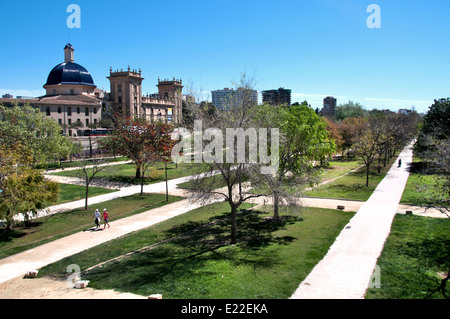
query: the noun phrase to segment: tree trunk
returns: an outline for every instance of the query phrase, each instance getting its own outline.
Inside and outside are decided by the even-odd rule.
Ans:
[[[279,220],[279,198],[278,194],[274,194],[274,198],[273,196],[274,201],[273,206],[274,204],[274,213],[273,220],[274,222],[278,222]]]
[[[89,184],[87,181],[86,186],[86,190],[85,205],[85,210],[88,210],[88,200],[89,188]]]
[[[370,186],[369,185],[369,176],[370,168],[370,164],[368,165],[366,165],[366,187]]]
[[[236,219],[237,213],[237,209],[236,205],[230,203],[231,207],[231,244],[236,244],[237,242],[237,223]]]
[[[135,179],[140,179],[141,177],[141,169],[140,165],[136,165],[136,170]]]
[[[144,175],[144,173],[141,178],[141,191],[140,196],[143,196],[143,192],[144,178],[145,178]]]
[[[166,189],[166,202],[170,201],[169,200],[168,197],[168,185],[167,170],[167,162],[165,162],[165,173]]]

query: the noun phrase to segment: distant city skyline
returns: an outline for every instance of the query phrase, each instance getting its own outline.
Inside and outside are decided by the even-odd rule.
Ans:
[[[227,1],[227,6],[234,10],[224,10],[222,1],[136,1],[132,2],[75,0],[52,2],[20,1],[1,1],[0,11],[5,13],[0,22],[0,27],[4,49],[0,51],[1,70],[0,95],[9,94],[16,96],[39,96],[45,94],[43,86],[50,70],[62,61],[60,52],[69,41],[76,48],[77,60],[90,72],[98,88],[109,91],[109,69],[142,68],[142,76],[148,80],[142,88],[144,94],[157,92],[157,78],[181,78],[186,87],[184,94],[190,89],[206,100],[211,100],[211,91],[232,86],[232,81],[238,82],[242,72],[253,78],[261,100],[261,91],[284,87],[292,89],[292,103],[306,101],[314,108],[322,108],[324,97],[335,96],[338,105],[351,101],[358,102],[368,109],[390,109],[394,111],[414,106],[418,112],[426,112],[435,99],[450,97],[450,62],[448,58],[450,31],[450,22],[446,16],[450,9],[450,3],[446,2],[340,0],[292,1]],[[381,28],[369,28],[366,22],[371,13],[366,8],[375,2],[381,10]],[[73,2],[81,8],[81,28],[69,28],[66,22],[71,13],[67,9]]]

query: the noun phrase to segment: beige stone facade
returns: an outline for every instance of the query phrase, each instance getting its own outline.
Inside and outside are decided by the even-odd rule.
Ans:
[[[110,77],[109,75],[111,93],[110,94],[113,111],[126,116],[137,117],[143,117],[150,121],[156,121],[160,120],[166,122],[179,123],[182,118],[182,80],[173,78],[173,80],[162,80],[158,79],[158,94],[142,96],[142,84],[143,78],[140,70],[131,70],[128,66],[128,70],[124,71],[123,69],[114,71],[110,70]]]
[[[110,69],[109,79],[110,83],[110,93],[104,91],[97,88],[89,72],[80,65],[75,62],[73,45],[67,44],[64,50],[64,62],[59,64],[52,69],[44,86],[47,95],[36,98],[25,99],[1,98],[0,103],[5,105],[22,104],[28,103],[37,108],[48,116],[56,120],[62,126],[62,131],[72,137],[88,134],[89,130],[95,127],[100,127],[100,121],[105,118],[110,118],[116,113],[134,117],[143,117],[151,121],[161,120],[165,122],[178,123],[182,120],[182,81],[177,79],[169,80],[158,80],[158,93],[144,96],[142,92],[142,83],[143,79],[141,70],[122,69],[114,71]]]

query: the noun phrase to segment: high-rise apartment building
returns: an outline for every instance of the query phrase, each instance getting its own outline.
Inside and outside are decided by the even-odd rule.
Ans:
[[[337,103],[337,99],[331,96],[329,96],[324,99],[324,100],[322,112],[322,115],[326,117],[331,117],[335,115],[335,110]]]
[[[268,103],[272,105],[285,105],[290,106],[291,104],[291,90],[289,89],[280,88],[277,90],[267,90],[262,92],[262,102],[264,103]]]
[[[241,103],[246,100],[249,100],[245,103],[258,104],[258,92],[255,90],[244,90],[243,88],[239,88],[235,90],[232,88],[225,88],[221,90],[212,91],[212,104],[218,108],[223,109],[236,104]]]

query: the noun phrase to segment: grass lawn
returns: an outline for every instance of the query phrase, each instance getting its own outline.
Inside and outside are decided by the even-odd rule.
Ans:
[[[60,167],[60,162],[38,164],[34,165],[34,169],[36,169],[40,171],[48,170],[49,169],[53,169],[68,168],[75,167],[79,166],[80,161],[75,159],[71,162],[67,161],[62,162]],[[110,163],[114,162],[127,161],[128,157],[124,156],[122,157],[115,157],[105,158],[104,161]],[[90,162],[89,160],[86,162]]]
[[[424,171],[425,163],[422,159],[414,157],[413,162],[410,170],[410,174],[403,194],[400,203],[413,205],[424,206],[431,204],[433,202],[431,199],[430,193],[432,190],[434,194],[438,193],[434,186],[436,184],[436,180],[439,176],[438,175],[428,174]]]
[[[138,184],[142,183],[140,179],[135,179],[136,167],[132,162],[128,164],[123,164],[111,166],[108,170],[99,173],[97,176],[112,181],[117,182]],[[173,179],[187,176],[192,174],[192,164],[181,163],[177,165],[174,163],[167,163],[167,173],[168,179]],[[157,163],[145,173],[145,184],[148,184],[163,181],[165,180],[165,171],[163,163]],[[53,175],[73,177],[77,177],[78,171],[76,170],[69,171],[65,171],[51,174]]]
[[[41,269],[38,275],[67,276],[66,267],[70,264],[78,264],[82,270],[130,252],[136,252],[87,271],[83,271],[80,278],[90,280],[90,287],[130,292],[145,296],[155,293],[162,293],[165,299],[188,298],[225,299],[236,298],[250,299],[261,298],[289,298],[301,282],[324,256],[340,231],[354,214],[334,210],[305,208],[298,216],[284,212],[286,219],[283,225],[275,225],[263,218],[273,214],[264,210],[252,211],[249,204],[243,204],[238,217],[238,245],[226,245],[229,235],[229,208],[227,203],[217,203],[188,212],[148,228],[109,242],[65,259]],[[136,251],[152,244],[158,244],[150,249]]]
[[[356,171],[346,175],[338,179],[333,182],[304,192],[304,195],[310,197],[343,199],[365,201],[369,198],[379,183],[384,177],[391,167],[391,165],[395,162],[396,158],[393,158],[390,163],[381,169],[380,173],[377,172],[376,167],[376,163],[372,163],[369,176],[369,186],[366,187],[366,170],[365,166]]]
[[[352,158],[353,159],[342,159],[334,160],[329,162],[329,167],[325,168],[323,173],[322,176],[322,181],[324,181],[332,179],[340,176],[343,175],[360,166],[364,163],[360,160],[356,160]]]
[[[106,207],[110,215],[112,221],[128,216],[149,210],[182,199],[181,197],[169,196],[169,202],[165,202],[165,194],[147,194],[144,196],[135,195],[116,199],[97,204],[87,211],[83,209],[77,209],[40,218],[30,221],[27,226],[16,227],[12,230],[4,229],[0,231],[0,259],[32,248],[62,237],[93,227],[94,223],[93,213],[96,207],[100,210]]]
[[[68,184],[60,184],[60,189],[59,198],[56,204],[60,204],[77,200],[85,198],[86,188],[85,186],[74,185]],[[110,193],[116,191],[114,190],[96,187],[89,187],[89,197]]]
[[[448,272],[450,251],[450,220],[443,218],[430,218],[418,216],[396,215],[391,229],[391,233],[385,244],[384,249],[378,261],[381,273],[381,288],[375,288],[369,289],[366,298],[371,299],[422,299],[426,297],[428,292],[439,287],[442,275]],[[444,299],[442,292],[435,292],[431,298]],[[446,294],[450,297],[450,283],[447,283]]]
[[[352,159],[343,159],[341,160],[330,161],[329,164],[330,164],[328,168],[322,169],[321,179],[324,181],[338,177],[360,166],[362,163],[361,161]],[[205,180],[209,180],[215,183],[215,187],[219,188],[227,186],[226,185],[218,174],[217,176],[206,177]],[[188,182],[182,183],[177,186],[180,188],[192,188],[193,183],[189,180]]]

